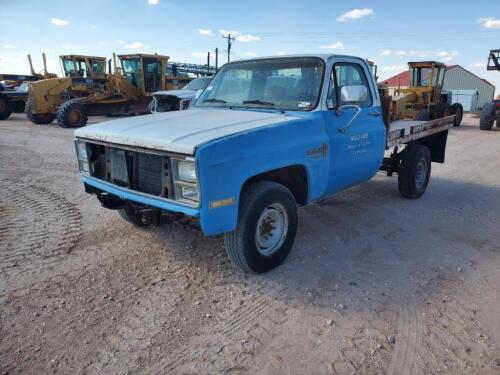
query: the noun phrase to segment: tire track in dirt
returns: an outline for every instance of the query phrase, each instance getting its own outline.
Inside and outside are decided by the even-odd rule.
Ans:
[[[195,373],[222,373],[226,374],[245,373],[253,373],[251,370],[253,353],[265,343],[265,339],[258,338],[257,330],[262,329],[268,336],[277,331],[286,317],[287,306],[282,301],[286,293],[286,289],[277,287],[271,283],[263,283],[257,294],[255,289],[246,295],[244,305],[238,305],[220,317],[217,322],[205,326],[185,345],[171,353],[165,358],[147,370],[151,373],[170,373],[174,374]],[[217,296],[216,286],[211,288]],[[277,315],[283,319],[276,319]],[[256,277],[253,281],[258,282]]]
[[[0,182],[0,231],[0,244],[1,251],[0,270],[6,278],[18,276],[30,270],[46,267],[60,259],[65,257],[78,242],[82,234],[80,211],[76,206],[42,186],[30,185],[3,178]]]

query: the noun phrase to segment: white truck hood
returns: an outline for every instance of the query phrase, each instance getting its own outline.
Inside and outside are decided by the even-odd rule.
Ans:
[[[270,125],[278,124],[296,119],[296,117],[279,113],[274,113],[259,111],[220,109],[208,109],[204,108],[181,111],[157,113],[149,115],[125,118],[96,124],[81,128],[75,131],[75,137],[107,142],[111,143],[193,155],[197,147],[207,142],[230,135]]]

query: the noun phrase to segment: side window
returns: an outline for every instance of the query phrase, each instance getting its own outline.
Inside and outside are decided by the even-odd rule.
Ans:
[[[330,79],[330,85],[327,99],[328,101],[328,107],[334,108],[346,105],[357,105],[361,107],[370,107],[373,103],[369,84],[363,68],[359,64],[351,63],[339,63],[334,65]],[[354,93],[355,97],[350,96]]]

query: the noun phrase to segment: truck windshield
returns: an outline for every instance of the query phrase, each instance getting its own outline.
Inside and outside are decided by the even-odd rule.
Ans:
[[[197,101],[196,106],[238,107],[253,108],[277,108],[283,110],[306,111],[312,110],[317,106],[320,95],[324,71],[324,64],[321,59],[312,57],[299,57],[295,58],[278,58],[263,60],[246,61],[234,63],[223,66]]]
[[[184,90],[188,90],[197,91],[205,89],[209,82],[210,82],[210,78],[197,78],[193,80],[190,83],[183,87]]]

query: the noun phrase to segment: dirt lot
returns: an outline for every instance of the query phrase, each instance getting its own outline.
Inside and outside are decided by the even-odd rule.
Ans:
[[[450,132],[446,165],[434,165],[429,189],[422,199],[413,202],[399,197],[396,179],[380,175],[370,182],[323,203],[301,209],[297,241],[285,265],[263,276],[244,275],[227,261],[221,238],[206,238],[197,230],[176,225],[138,229],[122,221],[115,212],[103,210],[94,197],[85,194],[78,180],[71,130],[32,124],[19,114],[0,124],[0,373],[122,374],[244,374],[500,374],[500,131],[479,132],[477,119],[466,117],[462,126]]]

